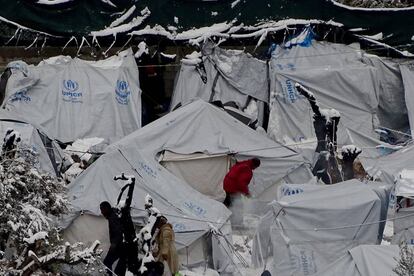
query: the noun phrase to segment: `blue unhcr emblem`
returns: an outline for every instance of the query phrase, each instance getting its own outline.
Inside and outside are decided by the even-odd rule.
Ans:
[[[31,101],[31,97],[27,95],[27,89],[22,89],[24,90],[21,90],[12,95],[11,99],[10,97],[10,102],[14,102],[18,101],[23,102],[29,102]]]
[[[289,80],[286,80],[284,86],[283,84],[284,95],[287,102],[294,103],[297,99],[298,92],[297,92],[295,87],[291,80],[287,79]]]
[[[82,92],[79,91],[79,85],[76,81],[70,80],[63,80],[63,88],[62,90],[63,100],[67,102],[78,103],[82,103]]]
[[[119,104],[127,105],[129,101],[129,97],[131,93],[129,89],[129,86],[127,82],[118,80],[116,86],[115,91],[116,95],[115,97]]]

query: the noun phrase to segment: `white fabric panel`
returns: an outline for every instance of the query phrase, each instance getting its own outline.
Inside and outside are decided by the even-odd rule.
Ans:
[[[380,85],[377,96],[379,101],[379,108],[377,112],[381,125],[393,129],[404,129],[408,124],[407,108],[405,106],[404,88],[400,69],[398,63],[381,57],[369,54],[364,54],[362,57],[362,62],[373,67],[375,67]]]
[[[378,68],[362,63],[360,52],[343,45],[313,41],[310,47],[295,46],[289,49],[277,48],[273,54],[270,64],[271,98],[271,107],[268,131],[269,135],[281,143],[306,142],[315,138],[313,123],[313,114],[309,103],[306,98],[297,92],[295,86],[296,82],[308,88],[315,96],[321,108],[333,108],[340,112],[341,116],[340,125],[338,129],[338,146],[353,144],[364,149],[360,157],[365,166],[365,158],[379,157],[381,153],[374,147],[380,144],[379,137],[373,130],[379,125],[377,114],[380,109],[380,99],[383,106],[388,106],[392,103],[385,103],[387,98],[391,99],[389,87],[397,86],[398,79],[381,80],[385,70],[382,66]],[[397,90],[393,103],[400,101]],[[387,90],[388,95],[382,95],[383,90]]]
[[[13,72],[6,87],[6,100],[3,105],[7,109],[15,112],[26,121],[38,124],[45,128],[50,136],[64,142],[69,142],[77,139],[91,137],[101,137],[106,139],[109,143],[119,139],[139,128],[141,124],[141,92],[139,86],[138,68],[135,62],[132,51],[130,49],[104,61],[93,62],[81,60],[77,58],[59,57],[49,59],[42,62],[36,66],[32,65],[27,66],[24,62],[15,62],[9,65]]]
[[[414,207],[407,208],[401,208],[395,213],[394,234],[392,240],[392,244],[400,245],[403,242],[409,244],[414,245],[414,226],[413,221],[414,211]]]
[[[410,126],[411,131],[411,135],[414,136],[414,102],[413,98],[414,94],[414,70],[412,66],[410,67],[407,65],[400,65],[400,68],[403,82],[404,86],[405,98],[405,102],[407,107]]]
[[[64,230],[63,235],[63,239],[68,242],[73,243],[81,241],[87,245],[91,245],[94,241],[99,240],[100,242],[99,248],[103,250],[105,255],[110,246],[108,222],[104,217],[86,214],[84,214],[76,218],[69,227]]]
[[[195,189],[201,193],[221,202],[223,202],[225,195],[223,188],[223,181],[225,176],[229,169],[229,157],[225,155],[217,157],[205,155],[204,158],[190,159],[186,159],[186,155],[178,155],[176,158],[182,157],[176,161],[175,160],[167,161],[162,161],[161,164],[174,175],[183,180]]]
[[[392,245],[361,245],[350,250],[342,257],[324,269],[325,270],[317,275],[324,276],[338,275],[347,276],[365,276],[369,275],[382,276],[392,276],[397,275],[393,270],[397,265],[397,261],[399,258],[399,250],[398,246]]]

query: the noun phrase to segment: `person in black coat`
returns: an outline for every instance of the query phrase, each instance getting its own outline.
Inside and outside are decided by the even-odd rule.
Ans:
[[[117,266],[113,272],[118,276],[124,276],[126,272],[126,265],[125,246],[123,240],[123,229],[122,224],[120,218],[117,213],[116,209],[111,206],[109,202],[105,201],[100,204],[100,209],[103,216],[108,220],[109,232],[110,243],[110,247],[106,256],[103,262],[107,269],[108,275],[112,275],[112,266],[115,261],[118,260]]]

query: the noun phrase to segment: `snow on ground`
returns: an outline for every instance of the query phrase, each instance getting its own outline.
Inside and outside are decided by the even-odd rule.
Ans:
[[[385,227],[383,237],[381,244],[384,245],[389,245],[391,242],[394,232],[394,222],[392,221],[387,221]]]

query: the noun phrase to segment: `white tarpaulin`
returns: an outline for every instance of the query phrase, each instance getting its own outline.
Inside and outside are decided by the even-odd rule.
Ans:
[[[258,100],[258,109],[259,126],[263,121],[264,103],[268,103],[269,99],[268,85],[267,66],[266,62],[259,60],[244,52],[239,50],[226,50],[213,46],[207,42],[203,47],[203,56],[198,58],[199,63],[183,61],[178,75],[171,103],[172,110],[180,103],[184,105],[195,99],[202,99],[209,102],[218,100],[225,104],[229,102],[234,102],[238,108],[242,110],[247,107],[251,98]]]
[[[282,196],[279,200],[272,203],[272,209],[261,221],[255,235],[253,251],[253,261],[258,266],[262,266],[264,262],[269,256],[273,256],[273,261],[270,270],[273,275],[319,275],[320,269],[335,261],[351,249],[360,244],[377,244],[381,241],[384,222],[380,222],[386,214],[387,197],[379,194],[385,194],[385,188],[377,187],[373,188],[356,180],[352,180],[332,185],[310,185],[308,190],[305,185],[302,192]],[[298,185],[295,185],[291,188],[296,189]]]
[[[87,61],[75,58],[61,56],[48,59],[41,62],[36,66],[27,64],[21,61],[13,62],[7,66],[13,70],[6,87],[6,99],[3,105],[6,109],[16,112],[26,121],[35,123],[45,128],[50,136],[64,142],[70,142],[78,139],[90,137],[104,137],[108,143],[115,141],[141,127],[141,92],[139,86],[138,68],[130,49],[117,55],[101,61]]]
[[[396,276],[397,274],[393,271],[397,266],[397,261],[400,257],[399,252],[399,247],[395,245],[361,245],[350,250],[342,257],[321,271],[323,272],[318,273],[319,276],[331,276],[335,275],[348,276]]]
[[[4,111],[0,111],[0,149],[4,141],[2,140],[5,137],[7,130],[12,129],[19,133],[21,139],[20,146],[23,151],[28,150],[32,151],[37,154],[37,163],[33,164],[40,170],[54,175],[58,174],[58,166],[61,160],[63,154],[57,144],[51,141],[42,130],[39,129],[35,126],[27,123],[21,120],[18,115]]]
[[[224,201],[226,195],[223,189],[223,180],[230,168],[232,158],[227,155],[210,155],[198,153],[194,154],[181,154],[173,153],[169,151],[165,151],[160,162],[165,168],[203,194],[222,202]]]
[[[413,101],[414,95],[414,70],[413,66],[404,65],[400,65],[400,68],[404,86],[405,96],[405,103],[407,107],[409,120],[411,130],[411,134],[413,137],[414,133],[414,99]]]
[[[364,149],[360,157],[376,157],[381,154],[374,147],[380,144],[379,137],[374,130],[379,124],[377,113],[379,109],[379,102],[378,95],[382,92],[377,68],[364,64],[361,60],[361,52],[345,45],[313,41],[309,46],[295,46],[291,48],[277,48],[273,53],[270,65],[271,95],[271,109],[268,132],[276,140],[285,143],[308,141],[315,138],[313,122],[313,114],[308,100],[296,90],[295,83],[299,83],[307,88],[313,93],[321,108],[333,108],[340,112],[341,117],[338,129],[338,145],[353,144]]]
[[[219,108],[202,100],[197,100],[174,111],[129,135],[111,146],[106,150],[114,150],[120,145],[131,145],[147,153],[155,159],[158,154],[166,150],[180,154],[202,153],[211,155],[226,154],[234,154],[237,159],[241,160],[254,157],[258,157],[261,161],[261,166],[254,171],[253,179],[249,187],[253,197],[265,200],[272,200],[275,195],[277,184],[307,181],[313,177],[303,157],[293,150],[276,142],[248,127]],[[199,178],[204,173],[209,173],[200,171]]]
[[[381,126],[397,130],[406,128],[408,125],[408,120],[407,111],[404,94],[404,89],[401,71],[398,62],[374,55],[364,53],[362,57],[362,62],[375,68],[377,72],[377,77],[380,84],[377,96],[378,97],[379,105],[377,113]]]

